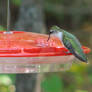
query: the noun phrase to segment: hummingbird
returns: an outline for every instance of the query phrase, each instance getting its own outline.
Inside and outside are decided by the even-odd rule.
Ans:
[[[62,43],[63,41],[63,44],[69,51],[71,53],[78,59],[83,62],[86,62],[87,64],[87,58],[85,54],[79,41],[76,37],[76,36],[70,33],[65,30],[64,30],[57,26],[52,26],[50,30],[48,40],[46,41],[49,41],[51,35],[54,36],[55,36],[59,38]]]

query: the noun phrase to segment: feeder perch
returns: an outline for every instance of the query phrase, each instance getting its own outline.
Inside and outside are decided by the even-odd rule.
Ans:
[[[0,32],[0,73],[30,73],[45,72],[56,71],[63,70],[67,67],[69,67],[72,63],[72,61],[75,57],[70,53],[69,52],[63,45],[58,38],[54,37],[51,37],[51,38],[47,43],[48,35],[41,34],[29,32],[15,31],[11,31],[9,32]],[[86,47],[83,47],[85,53],[89,53],[90,51],[90,49]]]

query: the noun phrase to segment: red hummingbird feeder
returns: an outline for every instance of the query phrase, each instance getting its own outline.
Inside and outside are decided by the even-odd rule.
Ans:
[[[59,39],[55,37],[50,37],[52,38],[48,41],[47,42],[48,36],[48,35],[41,34],[29,32],[17,31],[12,31],[8,32],[4,31],[5,32],[0,32],[0,73],[28,73],[43,72],[48,71],[49,68],[52,68],[48,66],[51,65],[55,67],[56,67],[56,64],[60,64],[65,65],[70,63],[71,64],[73,59],[75,58],[64,46]],[[90,52],[90,49],[86,47],[83,46],[83,49],[86,54]],[[53,70],[55,69],[51,69],[51,71]],[[46,67],[47,65],[47,69]],[[65,67],[64,65],[63,67]]]

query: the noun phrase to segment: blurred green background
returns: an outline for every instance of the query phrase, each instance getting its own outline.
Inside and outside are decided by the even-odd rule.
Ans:
[[[79,39],[82,44],[92,49],[92,0],[44,0],[42,1],[43,5],[44,20],[46,28],[48,30],[53,25],[57,25],[63,28],[76,35]],[[88,60],[89,64],[81,63],[73,63],[71,69],[65,72],[51,73],[47,73],[46,77],[45,75],[41,82],[42,92],[92,92],[92,55],[92,51],[88,56]],[[9,90],[6,89],[10,87],[10,85],[15,85],[16,75],[5,75],[0,74],[0,87],[0,92],[11,92],[15,91],[13,86],[12,90],[13,91]],[[12,22],[11,27],[12,27],[18,17],[19,10],[22,2],[22,0],[11,0],[11,11],[12,17],[11,15]],[[6,29],[6,22],[0,22],[0,30],[2,30]],[[2,78],[2,76],[6,79],[8,76],[9,78],[5,84],[2,82],[1,81],[5,79]],[[11,82],[11,83],[7,85],[7,83],[10,78]],[[3,19],[2,21],[4,21]],[[48,33],[48,31],[46,32]],[[6,78],[4,77],[6,76]]]

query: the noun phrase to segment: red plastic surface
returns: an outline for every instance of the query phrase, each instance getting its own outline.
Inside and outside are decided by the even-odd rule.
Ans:
[[[47,43],[48,35],[41,34],[29,32],[16,31],[12,31],[10,32],[0,32],[0,57],[34,57],[49,56],[58,56],[71,55],[71,53],[69,53],[69,52],[60,41],[59,39],[55,37],[51,37],[51,38]],[[90,51],[90,49],[86,47],[83,46],[84,51],[85,53],[89,53]]]

